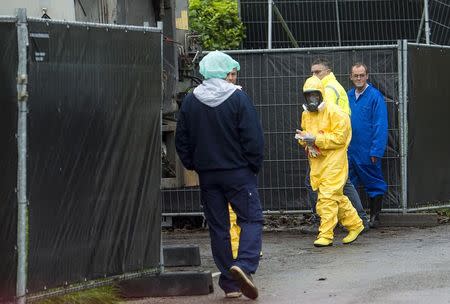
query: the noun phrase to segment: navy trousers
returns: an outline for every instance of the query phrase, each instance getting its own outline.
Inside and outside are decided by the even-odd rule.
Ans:
[[[263,214],[257,187],[257,177],[248,167],[239,169],[199,172],[201,195],[201,201],[203,205],[204,214],[209,227],[212,252],[215,263],[221,273],[219,280],[219,286],[226,292],[239,291],[239,285],[232,277],[229,270],[234,265],[238,266],[248,274],[253,274],[257,269],[259,263],[262,241]],[[241,229],[237,259],[233,260],[229,230],[230,224],[228,206],[229,201],[237,216],[237,222]]]
[[[356,161],[353,157],[349,157],[349,177],[352,183],[356,186],[363,185],[369,197],[372,198],[382,195],[387,191],[387,185],[383,177],[381,160],[380,159],[374,164],[361,164]]]

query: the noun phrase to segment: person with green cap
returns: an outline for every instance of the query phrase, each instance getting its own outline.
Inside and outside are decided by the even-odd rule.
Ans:
[[[257,187],[257,175],[262,165],[264,144],[262,127],[252,101],[248,95],[231,82],[226,80],[230,73],[240,70],[239,63],[225,53],[215,51],[207,54],[200,62],[200,72],[206,79],[184,98],[179,112],[176,133],[176,150],[185,168],[198,172],[201,192],[201,201],[210,232],[212,253],[216,265],[220,271],[219,286],[224,290],[226,297],[238,297],[242,294],[251,299],[258,298],[258,290],[250,276],[256,272],[259,262],[262,243],[262,235],[263,215]],[[240,233],[237,259],[233,259],[230,237],[230,223],[228,201],[236,213]]]

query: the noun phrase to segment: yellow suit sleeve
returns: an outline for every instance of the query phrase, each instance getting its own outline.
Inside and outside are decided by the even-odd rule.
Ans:
[[[337,149],[345,146],[351,135],[351,128],[350,119],[348,115],[341,111],[330,113],[331,126],[330,130],[325,130],[321,133],[317,134],[315,143],[318,148],[326,150]]]
[[[301,129],[304,130],[306,129],[305,122],[306,113],[304,111],[302,114],[301,125]],[[304,147],[306,146],[305,142],[302,140],[298,139],[298,144]]]
[[[339,106],[346,114],[350,115],[351,110],[350,109],[348,98],[346,92],[344,92],[339,95],[338,91],[329,87],[325,87],[324,97],[324,101],[333,103]]]

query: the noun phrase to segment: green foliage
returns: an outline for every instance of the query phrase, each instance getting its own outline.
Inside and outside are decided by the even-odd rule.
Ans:
[[[207,50],[216,50],[237,49],[240,45],[241,41],[245,38],[245,32],[244,27],[238,15],[238,9],[237,0],[189,0],[189,17],[190,29],[200,34],[203,48]]]
[[[450,208],[443,208],[436,210],[436,212],[438,215],[447,216],[445,217],[450,217]]]
[[[60,296],[40,300],[34,303],[41,304],[113,304],[120,303],[121,299],[120,300],[118,289],[113,286],[106,286],[97,288],[93,289],[90,289],[83,291],[71,293]]]

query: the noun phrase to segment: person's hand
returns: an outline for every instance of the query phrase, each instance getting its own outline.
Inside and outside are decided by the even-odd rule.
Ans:
[[[321,154],[318,148],[314,145],[312,146],[307,146],[307,149],[306,147],[308,154],[308,156],[314,158],[318,157]]]
[[[376,164],[378,159],[377,157],[373,156],[371,156],[371,160],[372,164]]]
[[[315,142],[316,138],[315,136],[309,133],[305,133],[302,137],[302,140],[309,146],[313,146]]]

